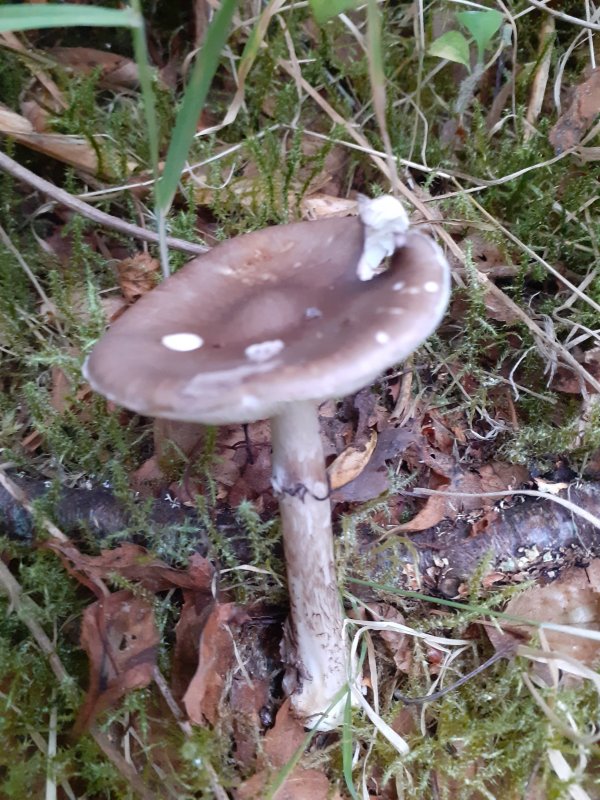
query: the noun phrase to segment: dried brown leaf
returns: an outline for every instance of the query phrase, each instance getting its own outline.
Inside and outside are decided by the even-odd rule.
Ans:
[[[582,394],[584,390],[591,393],[595,393],[595,389],[591,386],[585,383],[580,376],[571,369],[563,365],[559,365],[553,377],[551,388],[556,391],[575,394]],[[596,347],[582,353],[575,353],[576,360],[584,366],[586,372],[596,379],[600,379],[600,348]]]
[[[302,197],[300,208],[302,218],[311,220],[324,218],[354,216],[358,213],[358,205],[356,200],[332,196],[318,192]]]
[[[158,259],[151,257],[148,253],[141,252],[130,258],[124,259],[117,263],[117,275],[122,294],[128,303],[133,303],[144,294],[152,290],[158,282],[160,273],[160,264]]]
[[[175,646],[171,674],[171,686],[175,697],[179,700],[183,697],[198,667],[198,655],[201,632],[213,607],[214,600],[212,596],[193,591],[184,591],[184,601],[180,616],[175,628]]]
[[[42,107],[36,100],[29,99],[21,102],[20,108],[23,116],[31,125],[33,130],[37,133],[44,133],[48,132],[48,122],[51,116],[48,110]]]
[[[332,490],[340,488],[358,477],[366,467],[375,449],[377,442],[377,432],[372,430],[369,438],[365,444],[361,446],[352,446],[348,447],[341,453],[337,457],[328,468],[329,481]]]
[[[249,768],[255,762],[259,746],[259,733],[261,726],[259,712],[269,702],[270,684],[268,679],[251,678],[250,684],[246,677],[240,673],[234,676],[231,687],[230,706],[235,712],[233,720],[233,735],[235,743],[235,759],[237,764],[244,768]]]
[[[291,715],[289,700],[286,700],[277,713],[274,727],[266,733],[264,743],[265,767],[240,786],[236,794],[237,800],[263,800],[265,793],[265,788],[275,772],[289,762],[306,737],[302,724]],[[277,800],[341,800],[341,794],[332,788],[326,775],[318,769],[305,769],[298,764],[287,777],[275,796]]]
[[[227,677],[234,665],[234,648],[231,627],[244,622],[244,613],[233,603],[215,603],[209,614],[200,636],[198,666],[183,698],[183,703],[190,720],[202,726],[208,722],[213,725],[217,722],[219,709],[225,687]]]
[[[106,175],[111,178],[110,166],[111,158],[98,159],[98,152],[106,152],[106,141],[99,137],[95,139],[95,147],[86,139],[79,137],[60,134],[42,133],[37,133],[29,120],[4,106],[0,106],[0,132],[12,138],[18,143],[89,173]],[[137,167],[137,162],[129,161],[128,166],[131,171]]]
[[[600,630],[600,559],[596,559],[586,568],[569,568],[558,580],[544,586],[535,586],[509,601],[505,610],[507,614],[541,622],[550,622],[563,625],[570,625],[580,629]],[[600,658],[600,644],[596,641],[556,631],[546,630],[544,634],[551,649],[571,657],[591,667],[595,666]],[[531,636],[532,628],[512,624],[503,628],[506,635],[514,635],[521,641],[524,636]],[[488,635],[497,650],[502,638],[498,632],[489,628]]]
[[[159,592],[174,588],[191,589],[209,594],[213,575],[213,568],[209,561],[198,554],[191,556],[189,570],[174,569],[150,554],[144,547],[131,543],[124,543],[111,550],[102,550],[100,556],[90,556],[82,554],[73,545],[54,541],[47,541],[46,546],[58,553],[68,565],[68,570],[77,578],[79,574],[92,580],[109,578],[111,574],[117,574],[131,581],[138,583],[150,592]]]
[[[69,404],[69,398],[72,393],[72,388],[70,380],[62,368],[54,365],[51,370],[51,381],[52,385],[51,392],[51,406],[60,414],[64,413]]]
[[[528,471],[523,467],[496,462],[490,462],[477,470],[462,472],[456,469],[449,483],[442,487],[441,491],[448,492],[477,494],[507,490],[519,486],[528,479]],[[427,500],[424,507],[411,520],[396,527],[395,531],[418,532],[434,526],[444,519],[454,520],[461,513],[490,507],[496,502],[496,498],[484,497],[458,497],[449,495],[431,495]]]
[[[134,595],[129,590],[122,590],[97,601],[84,611],[81,632],[81,644],[88,656],[90,664],[89,689],[75,727],[77,731],[84,731],[100,712],[112,706],[127,692],[147,686],[150,682],[156,662],[157,646],[160,640],[151,603],[145,599]]]
[[[408,447],[422,436],[415,428],[409,426],[380,425],[380,430],[376,446],[366,468],[353,480],[332,492],[332,498],[334,502],[364,502],[379,496],[389,488],[387,463],[396,461],[405,454]]]
[[[597,116],[600,108],[600,67],[596,67],[591,73],[589,77],[575,88],[573,99],[566,112],[562,114],[550,132],[549,139],[556,152],[560,153],[578,144]]]
[[[100,73],[100,85],[105,88],[137,88],[139,81],[137,65],[132,59],[113,53],[86,47],[54,47],[47,51],[58,63],[67,68],[72,72],[79,75],[88,75],[95,71]]]
[[[412,654],[411,639],[406,634],[391,630],[381,630],[377,632],[385,643],[388,650],[391,655],[398,670],[405,673],[409,673],[413,661]],[[378,621],[390,621],[406,625],[406,620],[399,610],[385,603],[379,603],[372,606],[373,618]]]

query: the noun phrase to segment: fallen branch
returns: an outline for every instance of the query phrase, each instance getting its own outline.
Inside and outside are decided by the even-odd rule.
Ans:
[[[159,235],[156,233],[101,211],[75,197],[42,178],[16,162],[5,153],[0,152],[0,169],[32,187],[56,201],[104,227],[118,231],[129,236],[159,245]],[[192,243],[178,238],[166,237],[166,244],[172,248],[192,255],[196,255],[207,252],[210,248],[206,246]]]
[[[4,563],[0,560],[0,592],[9,598],[11,612],[16,614],[22,623],[27,627],[36,643],[47,659],[58,683],[65,689],[75,690],[75,683],[64,667],[53,644],[37,620],[43,616],[41,610],[30,597],[23,595],[20,585]],[[157,796],[143,781],[132,764],[128,762],[107,736],[94,725],[88,731],[98,746],[112,763],[132,790],[143,800],[157,800]]]
[[[465,520],[449,521],[409,537],[391,537],[383,548],[379,543],[380,533],[374,534],[367,525],[360,525],[359,538],[364,571],[373,579],[396,572],[395,582],[402,585],[417,572],[425,578],[426,586],[453,597],[459,584],[472,576],[483,561],[488,560],[490,569],[510,576],[517,572],[552,572],[566,563],[585,563],[600,552],[600,534],[592,518],[600,516],[600,483],[591,482],[568,487],[559,498],[530,498],[516,492],[512,497],[510,507],[496,510],[497,515],[482,532],[473,535],[471,522]],[[53,505],[53,517],[66,533],[84,530],[101,539],[126,530],[132,524],[132,509],[125,506],[108,490],[100,488],[91,490],[62,488]],[[209,549],[208,537],[193,509],[175,506],[165,500],[154,500],[149,511],[143,535],[135,535],[135,542],[152,547],[154,542],[172,537],[174,542],[181,525],[197,530],[197,552],[205,556]],[[0,485],[0,534],[25,542],[33,540],[34,530],[31,516],[23,504],[23,497],[30,501],[49,492],[45,482],[12,477],[22,495],[16,497]],[[252,557],[244,537],[230,512],[224,510],[218,514],[217,527],[224,536],[229,536],[239,558],[245,561]],[[572,504],[584,512],[583,516],[573,513],[568,504]]]
[[[419,533],[411,534],[410,539],[392,537],[384,548],[378,547],[367,554],[365,570],[374,578],[390,571],[394,564],[408,567],[407,572],[411,579],[417,569],[428,588],[438,590],[448,596],[454,596],[461,582],[468,581],[486,559],[491,570],[509,576],[518,573],[551,575],[567,563],[584,564],[600,553],[600,533],[596,524],[600,509],[600,484],[596,482],[573,484],[555,497],[526,497],[527,492],[512,494],[510,507],[496,509],[496,515],[481,532],[473,534],[472,520],[460,519],[442,524]],[[570,509],[571,504],[579,509],[578,515]]]

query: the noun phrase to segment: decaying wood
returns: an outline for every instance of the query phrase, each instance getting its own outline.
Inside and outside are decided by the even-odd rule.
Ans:
[[[51,505],[52,518],[64,532],[87,531],[97,538],[102,539],[135,526],[133,522],[135,504],[128,508],[110,490],[102,488],[87,489],[62,487]],[[199,550],[206,547],[207,539],[204,531],[199,524],[193,509],[182,507],[163,500],[153,501],[147,517],[146,537],[150,540],[162,532],[167,533],[178,526],[189,524],[197,528]],[[0,533],[16,540],[27,541],[34,537],[34,528],[30,514],[22,506],[4,487],[0,486]],[[25,494],[30,501],[38,500],[50,491],[49,482],[20,477],[14,475],[10,478]]]
[[[510,576],[516,573],[553,575],[565,564],[582,564],[600,554],[600,532],[591,524],[549,500],[525,498],[515,495],[507,507],[498,506],[485,529],[474,535],[471,519],[448,522],[409,537],[394,537],[383,545],[379,542],[380,532],[372,533],[367,525],[361,525],[359,532],[361,572],[373,580],[395,581],[396,585],[415,588],[416,574],[421,576],[422,588],[435,589],[449,596],[456,594],[458,586],[472,576],[482,562],[486,561],[490,570]],[[52,505],[53,517],[62,530],[70,534],[83,530],[101,539],[127,529],[132,522],[132,513],[107,489],[99,488],[90,490],[62,488]],[[208,538],[193,509],[176,506],[165,500],[155,500],[151,507],[144,533],[135,536],[136,543],[152,545],[159,537],[176,536],[179,526],[197,529],[197,551],[204,556],[208,551]],[[31,517],[15,499],[0,486],[0,534],[25,542],[33,540],[34,532]],[[600,483],[590,482],[571,486],[560,494],[596,516],[600,515]],[[218,530],[229,539],[241,559],[251,557],[243,533],[230,513],[222,512],[217,521]],[[46,482],[12,476],[13,480],[31,500],[42,497],[49,490]]]
[[[548,499],[531,499],[516,494],[511,498],[509,507],[497,507],[488,524],[481,532],[474,534],[473,520],[467,518],[444,523],[428,530],[410,535],[409,546],[406,538],[388,541],[384,547],[374,545],[366,557],[366,570],[375,579],[388,574],[396,568],[405,573],[414,587],[416,573],[420,573],[425,588],[434,588],[449,596],[454,596],[460,584],[472,576],[484,560],[492,571],[509,576],[518,573],[529,575],[543,574],[553,579],[564,564],[584,564],[600,553],[600,532],[594,525]],[[559,495],[567,498],[575,505],[597,516],[600,509],[600,484],[595,481],[571,485]]]

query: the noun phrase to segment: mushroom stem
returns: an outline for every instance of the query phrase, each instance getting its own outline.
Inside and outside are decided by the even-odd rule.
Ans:
[[[296,714],[305,720],[305,726],[328,730],[340,724],[344,705],[343,698],[320,723],[316,718],[326,710],[335,696],[348,683],[347,662],[342,609],[336,578],[330,504],[324,454],[320,436],[317,406],[311,402],[297,401],[289,404],[283,412],[271,420],[273,453],[273,487],[279,498],[290,602],[290,622],[287,641],[288,659],[297,670],[296,690],[292,696],[292,706]]]

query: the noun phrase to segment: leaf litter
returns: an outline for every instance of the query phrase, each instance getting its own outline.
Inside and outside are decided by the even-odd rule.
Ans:
[[[52,544],[72,574],[97,594],[97,583],[118,576],[136,586],[103,596],[84,612],[81,640],[91,662],[90,686],[79,724],[83,726],[133,688],[149,685],[156,663],[157,629],[150,595],[170,591],[182,598],[173,658],[173,691],[195,724],[218,727],[227,703],[246,711],[249,727],[234,731],[237,761],[254,774],[238,788],[238,798],[262,797],[274,773],[289,761],[304,741],[304,733],[283,702],[267,735],[251,739],[250,731],[264,730],[260,717],[273,691],[267,678],[247,680],[235,646],[249,613],[218,594],[214,566],[196,553],[185,571],[169,566],[138,545],[124,543],[97,556],[85,556],[73,546]],[[488,458],[463,458],[470,445],[466,420],[450,423],[451,415],[419,406],[410,424],[400,427],[391,420],[387,406],[361,393],[344,409],[321,409],[333,501],[343,510],[355,503],[375,501],[393,485],[393,474],[414,475],[419,486],[475,494],[518,488],[529,481],[528,470]],[[212,476],[216,480],[218,501],[235,507],[243,500],[252,500],[260,512],[271,508],[269,432],[264,422],[243,428],[238,425],[218,431]],[[154,453],[132,478],[132,484],[155,496],[167,490],[179,501],[190,506],[205,489],[204,477],[194,473],[194,460],[203,444],[203,434],[177,423],[168,426],[157,421],[154,433]],[[595,568],[565,572],[560,581],[525,592],[507,605],[508,614],[597,627]],[[389,504],[386,520],[389,536],[392,532],[419,534],[467,516],[471,539],[493,527],[500,513],[490,498],[458,498],[433,496],[416,509],[405,497]],[[342,150],[334,147],[321,172],[310,177],[309,191],[303,193],[298,210],[306,218],[355,214],[355,199],[340,197],[346,159]],[[138,78],[131,60],[87,48],[56,48],[53,56],[68,68],[86,75],[97,69],[104,87],[134,87]],[[90,173],[99,169],[90,148],[65,152],[65,142],[47,131],[47,119],[34,99],[20,117],[4,117],[13,127],[14,139],[36,130],[49,138],[38,138],[43,151]],[[595,88],[594,73],[575,90],[573,103],[552,131],[550,139],[558,152],[579,142],[590,124]],[[295,766],[284,780],[276,798],[298,800],[339,796],[322,770]],[[117,262],[118,281],[124,303],[130,303],[155,285],[156,265],[144,252]],[[480,238],[460,244],[473,250],[477,267],[492,279],[504,279],[516,271],[509,258]],[[413,660],[408,636],[391,627],[379,631],[399,672],[409,672]],[[260,170],[250,161],[230,187],[241,206],[255,204],[260,188]],[[71,389],[66,372],[56,367],[52,373],[53,406],[59,414],[67,410]],[[507,303],[488,291],[483,299],[488,317],[510,324],[519,320]],[[347,33],[333,44],[338,57],[351,63],[358,41]],[[377,621],[404,624],[403,616],[393,605],[381,604],[374,610]],[[189,461],[184,482],[170,480],[170,460],[177,453]],[[310,171],[306,169],[288,191],[287,202],[294,209]],[[569,373],[560,390],[577,394],[586,391]],[[580,658],[572,639],[551,640],[547,630],[548,645],[561,646]],[[208,203],[212,189],[198,186],[197,197]],[[314,151],[305,137],[300,148],[308,161]],[[506,579],[506,572],[490,573],[487,579]],[[580,359],[590,370],[591,356],[581,353]],[[453,310],[454,319],[462,318],[458,304]],[[199,24],[201,3],[194,4]]]
[[[146,687],[152,681],[160,638],[151,604],[148,599],[136,596],[128,590],[123,590],[101,598],[84,610],[81,627],[81,645],[88,655],[90,666],[89,689],[75,725],[75,732],[80,733],[87,729],[101,712],[115,705],[121,697],[132,690]]]

